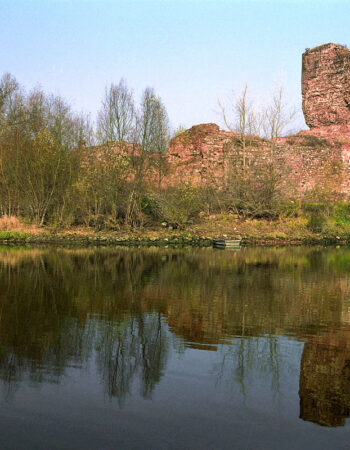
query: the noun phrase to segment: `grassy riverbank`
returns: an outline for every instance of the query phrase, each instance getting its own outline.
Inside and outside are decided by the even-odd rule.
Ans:
[[[340,244],[345,245],[350,244],[350,225],[330,225],[321,233],[312,232],[308,227],[306,219],[300,218],[287,218],[273,221],[263,220],[242,220],[229,215],[215,215],[188,226],[183,230],[165,228],[158,224],[136,229],[122,227],[118,230],[112,231],[108,230],[96,231],[92,228],[74,227],[67,229],[48,227],[39,227],[24,224],[18,220],[5,224],[0,222],[0,243],[5,244],[17,243],[36,244],[93,245],[177,245],[210,246],[213,238],[242,238],[242,245],[286,245],[309,244]]]

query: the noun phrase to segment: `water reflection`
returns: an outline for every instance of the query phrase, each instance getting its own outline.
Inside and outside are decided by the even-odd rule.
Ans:
[[[350,416],[350,283],[348,279],[350,268],[350,250],[302,248],[264,249],[244,249],[239,252],[225,252],[208,249],[195,250],[127,249],[68,250],[58,249],[3,249],[0,254],[0,376],[6,398],[11,400],[22,383],[38,384],[49,383],[60,384],[69,369],[80,368],[96,373],[96,380],[102,384],[107,397],[116,398],[122,407],[136,387],[143,398],[150,398],[163,377],[172,354],[203,351],[215,353],[218,357],[212,364],[213,382],[234,386],[245,399],[254,380],[268,376],[272,395],[279,396],[282,371],[293,357],[294,347],[288,347],[291,353],[286,352],[283,336],[299,345],[304,342],[300,370],[300,417],[307,421],[329,426],[344,425],[345,418]]]
[[[325,426],[333,427],[344,425],[346,417],[350,417],[350,328],[329,333],[311,339],[304,347],[301,363],[300,380],[300,417],[305,420],[310,421]]]
[[[131,390],[131,384],[135,375],[138,374],[141,381],[141,395],[147,398],[151,395],[153,389],[160,380],[165,366],[169,345],[169,340],[163,320],[159,312],[137,316],[129,319],[120,325],[109,321],[103,324],[96,340],[97,363],[99,372],[106,386],[106,391],[109,396],[116,396],[121,404]]]

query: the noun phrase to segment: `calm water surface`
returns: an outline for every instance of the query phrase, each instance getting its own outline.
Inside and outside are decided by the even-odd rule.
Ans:
[[[215,448],[219,449],[350,448],[350,249],[288,248],[273,249],[255,248],[237,251],[149,249],[16,249],[0,248],[0,448],[65,448],[135,448],[158,449]]]

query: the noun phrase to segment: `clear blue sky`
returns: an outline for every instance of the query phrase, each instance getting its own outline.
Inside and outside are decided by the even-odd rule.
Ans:
[[[305,48],[329,42],[350,44],[350,1],[310,0],[279,1],[221,0],[130,0],[126,1],[84,0],[38,1],[0,0],[0,73],[11,72],[27,89],[39,85],[47,91],[62,95],[78,110],[89,111],[94,118],[107,84],[124,77],[138,96],[145,86],[153,86],[166,104],[172,126],[221,121],[217,113],[217,98],[224,98],[233,90],[238,94],[247,82],[252,96],[263,103],[277,84],[283,82],[289,102],[300,108],[301,100],[300,87],[301,55]]]

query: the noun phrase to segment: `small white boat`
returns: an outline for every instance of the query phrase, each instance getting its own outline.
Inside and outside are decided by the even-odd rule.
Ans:
[[[241,243],[241,239],[213,239],[213,246],[217,248],[240,248]]]

